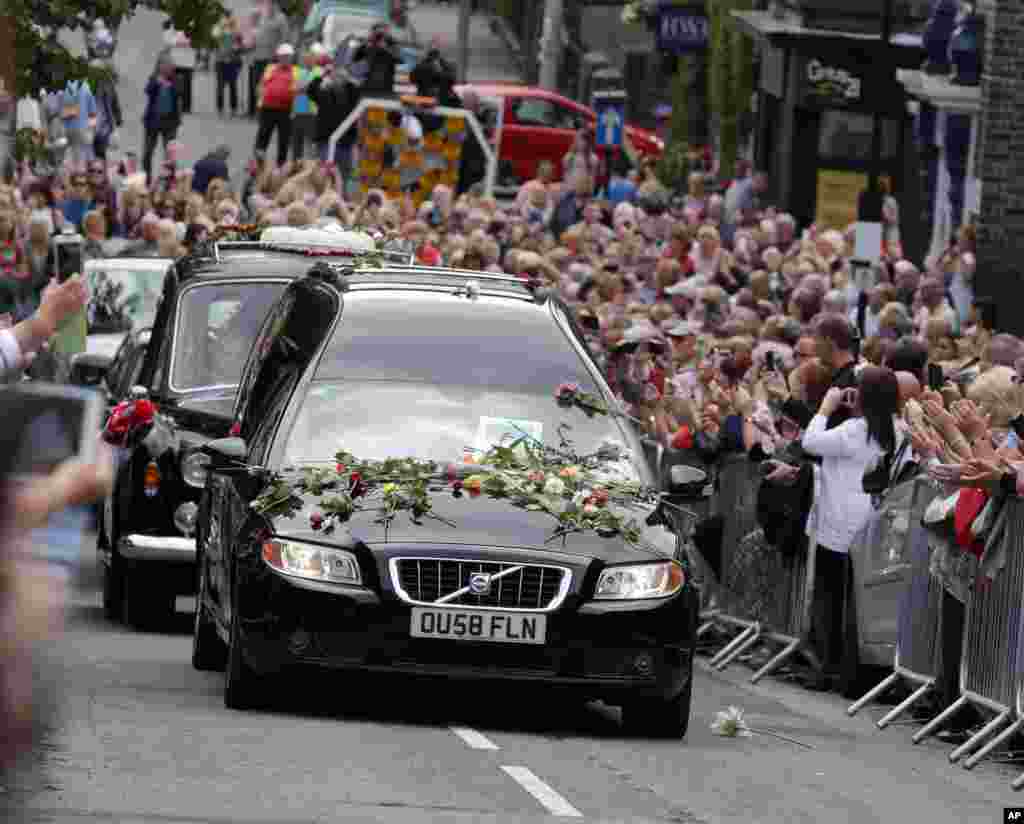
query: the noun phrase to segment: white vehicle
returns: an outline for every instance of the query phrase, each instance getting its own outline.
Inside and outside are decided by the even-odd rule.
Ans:
[[[168,258],[151,257],[143,258],[126,258],[89,259],[84,266],[84,278],[90,291],[90,300],[87,308],[88,332],[86,353],[112,359],[129,331],[152,326],[163,290],[164,279],[173,261]]]

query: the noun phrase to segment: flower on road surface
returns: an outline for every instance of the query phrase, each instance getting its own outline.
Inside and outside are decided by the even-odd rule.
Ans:
[[[723,737],[749,737],[753,734],[745,722],[743,710],[731,705],[727,710],[719,711],[710,726],[711,730],[716,734]]]

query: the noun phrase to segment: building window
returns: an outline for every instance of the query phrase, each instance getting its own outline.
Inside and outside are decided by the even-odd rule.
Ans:
[[[829,160],[851,162],[871,162],[872,119],[870,115],[854,112],[835,110],[828,110],[822,113],[818,151],[820,159],[824,161]],[[882,159],[887,160],[897,160],[899,151],[900,123],[893,119],[884,119],[882,133]]]
[[[573,113],[551,101],[540,98],[522,98],[513,104],[512,109],[516,122],[520,125],[549,128],[566,129],[573,129],[575,125]]]

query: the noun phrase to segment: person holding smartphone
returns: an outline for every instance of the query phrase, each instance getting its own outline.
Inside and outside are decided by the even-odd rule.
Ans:
[[[0,651],[0,780],[6,786],[5,776],[20,756],[34,747],[42,733],[56,721],[59,680],[46,653],[62,632],[69,573],[64,558],[50,558],[34,537],[35,531],[45,527],[52,516],[70,507],[79,507],[102,499],[112,488],[113,466],[108,447],[101,445],[95,459],[87,463],[75,460],[64,462],[51,473],[14,488],[7,480],[0,484],[0,522],[4,551],[0,555]]]
[[[43,292],[40,308],[29,318],[8,328],[0,329],[0,382],[9,382],[20,378],[24,369],[30,364],[40,350],[50,339],[58,328],[72,315],[84,311],[88,296],[85,284],[79,279],[71,279],[62,284],[53,281]]]
[[[812,629],[826,675],[848,672],[857,650],[844,643],[853,583],[849,549],[857,532],[871,515],[871,498],[863,489],[863,476],[887,455],[895,454],[899,447],[896,418],[899,406],[899,383],[894,373],[887,369],[871,366],[861,370],[857,388],[830,388],[803,435],[802,446],[806,452],[821,459],[820,490],[815,503],[816,515],[808,520],[807,536],[817,542]],[[846,411],[846,420],[835,427],[829,425],[841,409]],[[827,679],[809,686],[828,689]]]

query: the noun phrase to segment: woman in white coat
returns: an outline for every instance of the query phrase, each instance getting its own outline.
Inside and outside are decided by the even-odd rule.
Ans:
[[[845,656],[857,651],[844,649],[845,628],[853,580],[849,549],[857,532],[868,519],[872,506],[870,497],[863,489],[863,479],[866,472],[876,467],[885,454],[894,455],[898,448],[895,421],[899,399],[899,385],[895,374],[887,369],[870,366],[859,372],[857,389],[830,389],[805,432],[801,445],[807,453],[821,458],[820,483],[814,515],[808,522],[808,535],[817,542],[814,603],[812,627],[826,675],[839,673]],[[828,419],[843,405],[849,406],[856,416],[831,429],[826,429]]]

